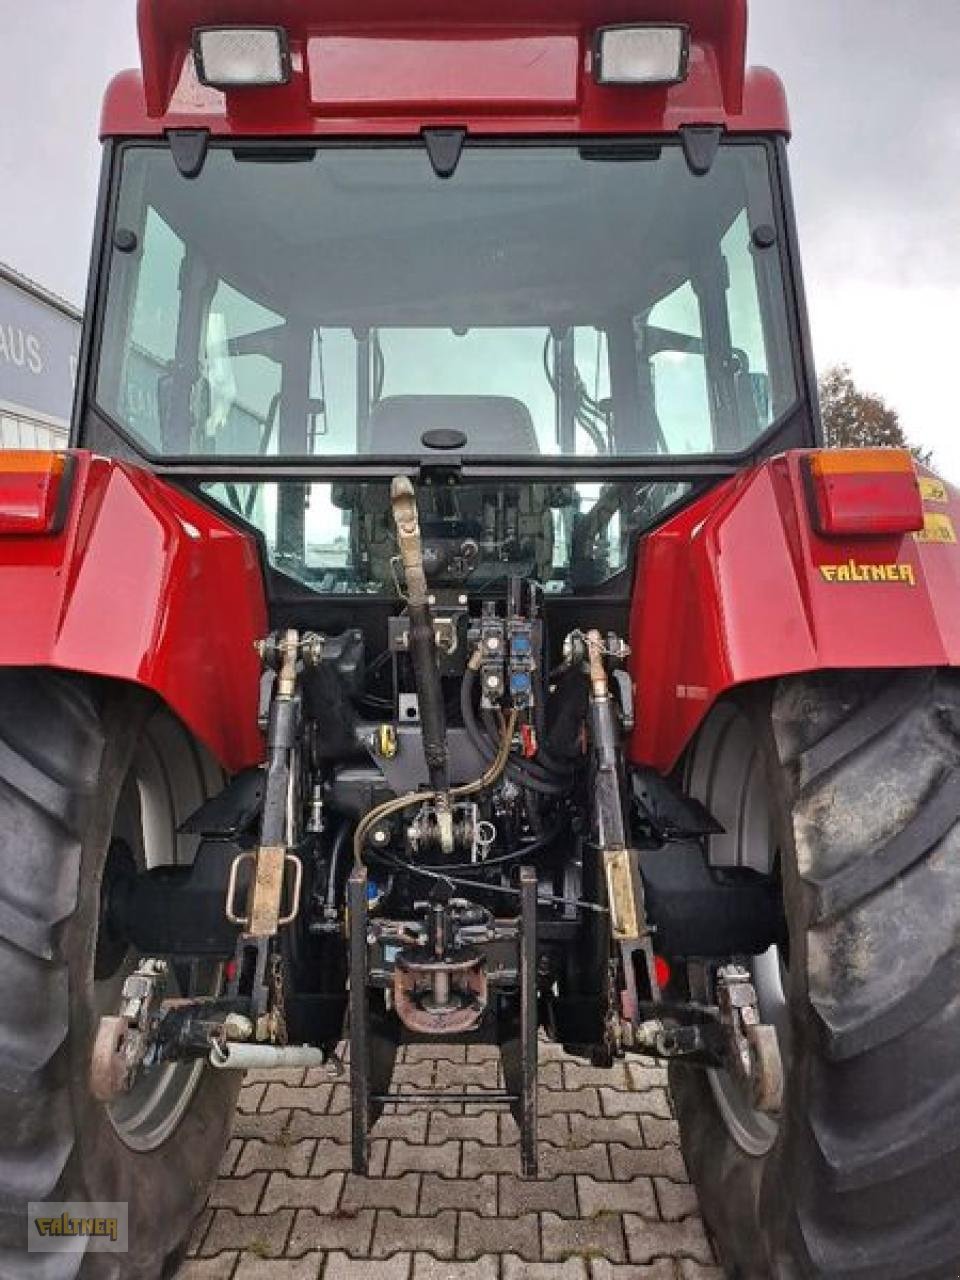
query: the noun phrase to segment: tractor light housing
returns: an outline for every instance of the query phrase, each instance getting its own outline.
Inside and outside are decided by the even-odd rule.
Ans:
[[[690,52],[690,29],[684,25],[631,25],[603,27],[596,32],[593,51],[593,68],[596,81],[604,85],[669,85],[679,83],[686,79]]]
[[[913,458],[907,450],[882,448],[825,450],[811,454],[807,461],[811,513],[816,532],[825,538],[874,537],[903,535],[924,529],[924,512],[921,493]]]
[[[62,529],[66,514],[72,460],[64,452],[32,451],[5,451],[0,454],[0,536],[33,536],[54,534]]]
[[[205,86],[225,91],[241,88],[284,85],[290,82],[292,66],[288,35],[285,29],[276,27],[209,27],[195,29],[193,39],[193,50],[198,80]]]

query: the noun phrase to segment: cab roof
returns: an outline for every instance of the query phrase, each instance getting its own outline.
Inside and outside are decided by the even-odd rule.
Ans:
[[[481,8],[461,0],[185,0],[137,0],[142,70],[120,73],[107,92],[102,121],[102,136],[157,136],[172,128],[204,128],[219,136],[407,135],[434,124],[460,125],[477,134],[672,133],[687,124],[718,124],[735,133],[790,133],[784,89],[773,72],[746,68],[747,0],[484,0]],[[226,94],[199,84],[190,47],[196,28],[218,26],[284,26],[290,40],[293,74],[287,86],[239,89]],[[598,27],[648,23],[683,23],[690,27],[691,53],[687,78],[674,86],[631,87],[596,84],[591,69],[591,47]]]

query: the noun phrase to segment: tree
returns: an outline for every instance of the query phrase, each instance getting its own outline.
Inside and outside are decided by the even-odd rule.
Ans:
[[[862,391],[856,386],[849,367],[841,365],[829,368],[820,379],[819,391],[826,444],[830,447],[844,448],[893,447],[909,449],[920,462],[927,463],[931,455],[908,441],[901,425],[898,414],[881,396]]]

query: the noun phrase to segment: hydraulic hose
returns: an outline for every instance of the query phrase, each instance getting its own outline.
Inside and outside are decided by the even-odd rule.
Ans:
[[[503,773],[508,761],[517,719],[517,712],[512,710],[505,723],[504,730],[495,759],[478,779],[445,792],[434,790],[423,792],[412,792],[387,802],[370,811],[357,826],[354,836],[354,859],[357,866],[362,864],[364,843],[369,832],[382,820],[419,804],[435,802],[443,796],[448,796],[451,801],[462,799],[487,789],[495,784]]]
[[[407,476],[396,476],[391,485],[391,501],[406,586],[409,621],[409,646],[418,698],[423,744],[430,786],[436,792],[445,792],[449,785],[449,757],[446,732],[446,720],[441,680],[437,659],[435,630],[423,561],[422,542],[414,487]]]
[[[473,705],[473,694],[477,679],[476,669],[469,665],[461,685],[461,715],[469,740],[484,759],[489,759],[494,746],[477,720]],[[534,768],[531,761],[512,761],[507,767],[507,776],[518,784],[538,793],[552,796],[561,795],[567,790],[567,784],[561,776],[549,774],[539,767]]]

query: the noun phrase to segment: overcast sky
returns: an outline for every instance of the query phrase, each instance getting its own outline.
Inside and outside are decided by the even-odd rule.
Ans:
[[[786,79],[794,119],[793,171],[816,354],[820,365],[846,361],[863,387],[880,392],[897,408],[912,439],[934,449],[936,463],[954,481],[960,481],[960,406],[955,309],[960,298],[960,85],[955,62],[960,42],[960,2],[954,0],[752,0],[751,59],[775,67]],[[29,5],[3,0],[0,13],[0,258],[76,303],[82,302],[99,163],[96,137],[101,91],[113,71],[137,61],[133,0],[36,0]]]

